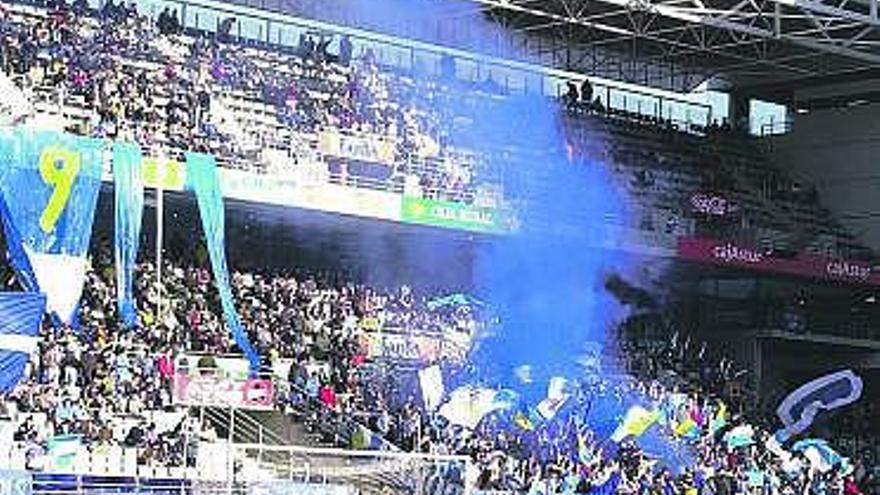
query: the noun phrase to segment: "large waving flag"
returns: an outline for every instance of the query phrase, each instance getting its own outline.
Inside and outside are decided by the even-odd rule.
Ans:
[[[433,365],[419,371],[418,375],[424,406],[429,411],[435,411],[440,404],[445,391],[445,387],[443,381],[441,369],[439,365]]]
[[[465,385],[456,389],[451,393],[448,401],[440,407],[439,414],[445,418],[451,423],[471,429],[475,428],[486,415],[494,411],[508,409],[514,406],[510,400],[510,392],[505,390],[498,391],[487,388],[482,388]]]
[[[570,396],[568,388],[568,380],[562,377],[556,376],[551,378],[548,384],[548,388],[547,397],[538,404],[536,409],[544,419],[548,420],[553,418],[556,414],[564,405]]]
[[[650,411],[640,406],[632,406],[627,412],[623,420],[611,436],[612,441],[618,443],[628,437],[640,437],[648,428],[659,420],[661,416],[661,412],[657,409]]]
[[[700,436],[701,432],[699,425],[692,417],[688,416],[676,426],[673,430],[676,436],[687,439],[695,439]]]
[[[709,421],[709,433],[713,436],[719,431],[727,425],[728,413],[726,404],[722,401],[719,400],[717,408],[714,415]]]
[[[35,279],[39,291],[46,294],[48,309],[64,322],[72,321],[79,302],[87,264],[86,256],[90,241],[95,208],[101,183],[102,165],[102,141],[50,131],[40,131],[18,128],[0,132],[0,159],[4,166],[0,168],[0,191],[5,202],[4,223],[8,242],[18,243],[8,247],[14,268],[25,281]]]
[[[857,401],[861,396],[863,385],[862,379],[851,370],[842,370],[815,379],[801,386],[786,397],[777,408],[777,414],[783,425],[783,429],[777,432],[777,436],[785,440],[806,430],[811,426],[817,414],[824,410],[831,410],[843,407]]]
[[[725,434],[724,439],[730,449],[752,445],[754,442],[754,430],[752,426],[748,425],[741,425],[732,429]]]
[[[37,293],[7,293],[0,293],[0,392],[7,392],[14,388],[21,378],[30,356],[38,346],[38,334],[42,317],[45,311],[46,300],[44,295]]]
[[[839,465],[843,470],[849,469],[849,460],[841,455],[828,445],[827,441],[820,439],[805,439],[794,443],[792,447],[792,451],[801,452],[810,462],[812,466],[823,472],[826,472]]]

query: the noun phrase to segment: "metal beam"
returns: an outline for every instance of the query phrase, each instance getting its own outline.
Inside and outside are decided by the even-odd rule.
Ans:
[[[663,60],[690,55],[722,56],[739,62],[726,67],[751,67],[765,65],[796,74],[834,72],[834,68],[845,68],[856,62],[880,67],[880,50],[874,46],[873,39],[861,40],[880,30],[880,21],[877,14],[879,0],[868,0],[868,14],[864,4],[848,4],[848,0],[843,0],[834,5],[821,3],[817,0],[743,0],[733,5],[719,5],[718,0],[593,0],[594,4],[610,6],[585,16],[586,3],[563,0],[520,2],[513,0],[469,0],[489,9],[507,10],[534,19],[543,19],[549,25],[569,25],[588,28],[610,35],[586,42],[586,46],[606,46],[618,44],[632,56],[655,62],[659,56],[641,57],[640,40],[670,48],[658,58]],[[802,63],[793,65],[786,62],[820,57],[824,54],[835,55],[820,66],[811,64],[805,68]],[[689,39],[688,30],[695,25],[709,28],[708,37]],[[785,54],[786,46],[799,46],[813,53]],[[743,49],[750,46],[757,48],[754,57],[744,54]],[[639,12],[655,16],[650,19],[634,15]],[[718,34],[727,33],[728,40],[720,40]],[[659,17],[673,22],[656,23]],[[773,57],[767,56],[771,51],[777,54]],[[530,29],[528,23],[520,29]]]

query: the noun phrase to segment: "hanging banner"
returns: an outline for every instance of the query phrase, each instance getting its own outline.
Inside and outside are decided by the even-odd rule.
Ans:
[[[326,155],[346,158],[366,162],[388,164],[393,164],[395,147],[392,141],[376,136],[353,136],[330,131],[320,132],[318,146],[320,151]]]
[[[695,213],[699,213],[711,216],[722,217],[727,217],[739,212],[740,209],[738,205],[729,199],[721,195],[708,193],[697,192],[690,196],[690,202],[692,209]]]
[[[360,338],[361,347],[364,351],[367,358],[372,360],[381,359],[392,361],[404,361],[424,363],[434,363],[441,359],[459,362],[464,360],[469,350],[467,343],[460,342],[438,335],[434,336],[427,334],[409,334],[382,332],[364,332]]]
[[[167,191],[183,191],[186,184],[186,169],[182,163],[172,159],[157,157],[144,157],[142,164],[142,174],[144,186],[152,188],[161,188]]]
[[[733,266],[777,273],[783,273],[827,280],[876,285],[880,285],[880,272],[876,273],[870,263],[851,260],[842,260],[813,255],[805,253],[800,253],[792,257],[777,257],[755,248],[708,238],[694,237],[683,237],[678,240],[678,257],[687,260],[712,263],[718,265]]]
[[[270,410],[274,408],[274,387],[271,380],[263,379],[239,379],[210,375],[187,375],[179,372],[174,378],[173,400],[177,404],[195,406],[233,407],[243,409],[257,409]]]
[[[260,357],[258,351],[252,346],[235,307],[231,288],[225,251],[225,212],[219,182],[217,167],[213,156],[196,153],[186,153],[188,183],[196,195],[215,281],[226,323],[236,343],[248,359],[252,373],[256,372],[260,365]]]
[[[0,138],[0,155],[5,165],[0,172],[0,188],[5,201],[8,215],[7,227],[14,227],[22,245],[9,247],[12,254],[23,252],[33,271],[39,290],[47,295],[47,308],[65,322],[72,321],[80,298],[86,267],[86,256],[91,236],[94,213],[101,184],[102,162],[102,141],[55,132],[17,128],[5,131]],[[23,259],[12,262],[18,271],[23,265]]]
[[[120,318],[125,327],[133,327],[137,322],[137,311],[133,294],[133,286],[134,270],[139,247],[144,199],[144,187],[141,167],[142,157],[140,148],[135,143],[115,142],[113,148],[113,171],[115,202],[115,238],[116,288]]]
[[[499,209],[483,208],[463,203],[439,200],[409,197],[404,197],[402,205],[402,221],[412,223],[432,226],[483,232],[498,233],[511,231],[509,219]]]

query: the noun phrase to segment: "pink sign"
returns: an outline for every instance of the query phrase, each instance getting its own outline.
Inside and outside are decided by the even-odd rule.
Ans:
[[[197,375],[193,376],[177,373],[174,379],[174,403],[201,406],[207,406],[232,407],[246,409],[272,409],[274,405],[274,387],[271,380],[261,379],[249,379],[239,380],[211,375]]]
[[[868,262],[841,260],[807,254],[799,254],[793,257],[780,258],[768,255],[757,249],[707,238],[691,237],[679,238],[677,251],[680,258],[693,261],[712,263],[718,265],[745,267],[770,272],[789,274],[821,279],[873,285],[880,285],[880,272],[875,272]]]

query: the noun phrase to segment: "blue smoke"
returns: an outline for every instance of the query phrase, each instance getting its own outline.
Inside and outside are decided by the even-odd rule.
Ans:
[[[500,322],[497,330],[479,338],[471,357],[471,367],[445,380],[449,389],[468,381],[516,390],[527,404],[536,405],[545,395],[550,377],[585,378],[583,359],[586,354],[599,355],[602,377],[612,389],[625,379],[616,361],[615,327],[627,317],[628,309],[605,287],[611,276],[632,276],[632,260],[608,247],[617,246],[614,230],[608,227],[608,219],[627,225],[628,202],[612,179],[610,165],[600,157],[580,150],[603,150],[608,143],[587,128],[567,129],[561,103],[536,95],[502,95],[503,90],[490,80],[468,83],[446,79],[447,93],[433,94],[425,101],[445,117],[444,147],[476,150],[487,159],[477,167],[502,185],[502,195],[516,213],[519,226],[517,232],[477,243],[472,277],[476,294],[496,312]],[[458,8],[473,9],[473,5],[451,0],[350,0],[351,13],[373,27],[406,24],[413,30],[434,25],[426,20]],[[636,393],[624,398],[603,397],[587,419],[602,436],[608,435],[629,406],[638,403],[648,406],[648,400]],[[475,46],[494,41],[505,33],[495,24],[470,16],[463,20]],[[681,460],[683,450],[657,435],[646,435],[642,447],[668,460]],[[437,33],[411,33],[414,38],[431,39]]]

